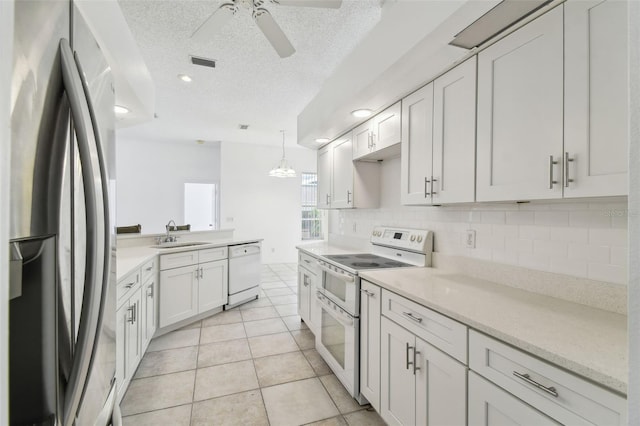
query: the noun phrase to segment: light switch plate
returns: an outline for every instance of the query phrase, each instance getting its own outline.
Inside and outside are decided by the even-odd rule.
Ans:
[[[468,248],[474,249],[476,246],[476,231],[472,229],[468,229],[466,232],[465,246]]]

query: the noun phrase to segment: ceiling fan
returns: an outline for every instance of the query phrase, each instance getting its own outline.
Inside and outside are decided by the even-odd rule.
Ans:
[[[281,58],[285,58],[291,56],[295,51],[295,49],[285,34],[269,12],[264,6],[270,4],[286,6],[312,7],[319,8],[329,8],[336,9],[341,7],[342,0],[223,0],[223,2],[194,32],[190,38],[196,40],[203,41],[209,38],[222,28],[238,11],[240,7],[243,7],[251,12],[254,20],[262,32]]]

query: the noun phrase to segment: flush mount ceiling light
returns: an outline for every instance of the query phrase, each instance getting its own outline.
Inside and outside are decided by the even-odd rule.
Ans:
[[[188,75],[184,74],[178,74],[178,78],[184,82],[192,82],[192,78]]]
[[[360,118],[364,118],[368,117],[372,115],[373,111],[369,109],[358,109],[351,112],[351,114],[355,117]]]
[[[318,143],[325,143],[330,142],[330,139],[328,138],[318,138],[314,140]]]
[[[117,105],[115,105],[114,108],[114,112],[117,114],[125,114],[129,113],[129,109],[123,106]]]
[[[292,177],[296,177],[296,173],[294,169],[290,167],[285,157],[285,150],[284,146],[285,142],[285,131],[281,129],[282,137],[282,158],[278,166],[274,168],[269,172],[269,176],[274,177],[285,178]]]

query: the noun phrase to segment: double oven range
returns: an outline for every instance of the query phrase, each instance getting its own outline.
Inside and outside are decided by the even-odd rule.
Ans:
[[[315,298],[320,310],[318,331],[316,335],[316,349],[352,396],[362,404],[368,402],[360,395],[359,384],[359,353],[360,281],[359,272],[374,269],[430,266],[433,243],[432,231],[411,229],[383,227],[375,227],[371,237],[371,253],[362,253],[331,255],[321,255],[318,260],[318,267],[321,274],[321,284],[317,288]]]

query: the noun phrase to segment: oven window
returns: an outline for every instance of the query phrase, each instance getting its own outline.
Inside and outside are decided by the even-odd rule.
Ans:
[[[346,295],[347,283],[344,281],[328,273],[324,273],[324,286],[325,290],[329,292],[343,302],[346,302]]]
[[[323,345],[344,370],[345,364],[345,327],[337,321],[323,309],[322,312],[322,319],[321,340]]]

